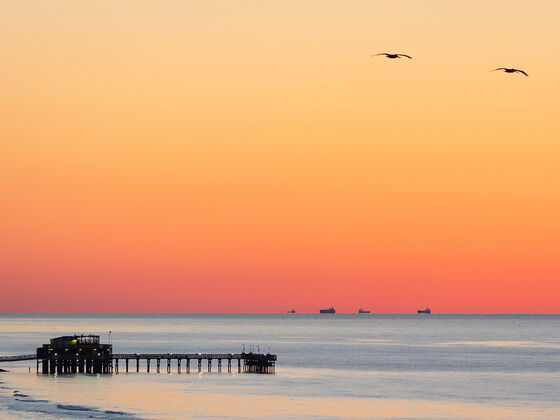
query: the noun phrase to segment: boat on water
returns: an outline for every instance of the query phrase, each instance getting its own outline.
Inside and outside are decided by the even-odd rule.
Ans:
[[[423,310],[420,309],[418,310],[417,311],[418,314],[431,314],[431,309],[428,307]]]
[[[359,308],[358,313],[361,314],[369,314],[370,312],[370,310],[365,310],[361,308]]]
[[[328,314],[335,314],[336,312],[334,308],[335,307],[331,307],[328,309],[320,309],[320,311],[319,312],[323,314],[325,313]]]

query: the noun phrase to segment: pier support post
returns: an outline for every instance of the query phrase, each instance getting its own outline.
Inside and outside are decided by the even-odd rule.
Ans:
[[[94,360],[93,358],[93,374],[102,373],[102,362],[99,358],[95,358]]]
[[[228,361],[228,373],[231,373],[231,358],[229,358]]]
[[[190,360],[188,357],[186,360],[186,373],[189,374],[190,374]]]
[[[115,359],[115,373],[118,374],[119,372],[119,359]]]
[[[171,359],[168,358],[167,361],[167,372],[168,374],[171,373]]]
[[[180,374],[181,372],[181,360],[179,357],[177,360],[177,373]]]
[[[241,359],[238,359],[238,373],[241,373]]]
[[[150,359],[148,358],[146,359],[147,369],[147,373],[150,373]]]
[[[201,371],[201,365],[202,359],[200,358],[198,358],[198,373],[202,372]]]
[[[49,370],[49,363],[47,359],[43,359],[42,364],[42,373],[44,374],[48,374]]]
[[[136,372],[139,372],[139,358],[136,358]]]
[[[160,373],[160,363],[161,359],[156,359],[157,371],[157,373]]]
[[[210,374],[212,367],[212,359],[210,358],[207,359],[208,363],[208,371]]]
[[[129,359],[127,359],[129,358],[125,359],[125,368],[127,374],[129,371]]]
[[[78,362],[78,372],[80,373],[84,373],[85,367],[85,362],[83,358],[80,358]]]
[[[222,368],[222,359],[218,359],[218,372],[220,372],[221,374]]]

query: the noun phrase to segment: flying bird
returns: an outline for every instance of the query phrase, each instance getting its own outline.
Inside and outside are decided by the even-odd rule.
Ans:
[[[502,67],[501,68],[497,68],[491,71],[493,71],[502,70],[507,73],[520,73],[526,76],[526,77],[530,76],[524,71],[519,69],[512,68],[508,68]]]
[[[404,54],[403,54],[381,53],[377,54],[373,54],[372,57],[377,56],[383,55],[390,59],[394,59],[404,57],[411,59],[413,58],[408,55]]]

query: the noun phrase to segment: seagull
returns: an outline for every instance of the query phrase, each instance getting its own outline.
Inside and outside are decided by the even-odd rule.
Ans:
[[[390,59],[394,59],[404,57],[411,59],[413,58],[408,55],[404,54],[398,54],[384,53],[381,53],[377,54],[373,54],[372,57],[376,56],[383,55]]]
[[[501,67],[502,68],[497,68],[491,71],[493,71],[502,70],[507,73],[520,73],[528,77],[528,75],[525,71],[518,69],[513,68],[509,68]]]

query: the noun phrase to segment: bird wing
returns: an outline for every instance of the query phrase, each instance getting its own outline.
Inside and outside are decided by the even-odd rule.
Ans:
[[[408,55],[404,54],[396,54],[399,56],[408,57],[406,58],[412,59],[412,57]]]
[[[388,53],[380,53],[378,54],[373,54],[372,57],[375,56],[384,55],[388,55]]]
[[[491,71],[503,70],[506,70],[506,68],[500,67],[502,68],[497,68]]]
[[[529,76],[525,71],[521,70],[516,70],[516,71],[521,73],[528,77]]]

